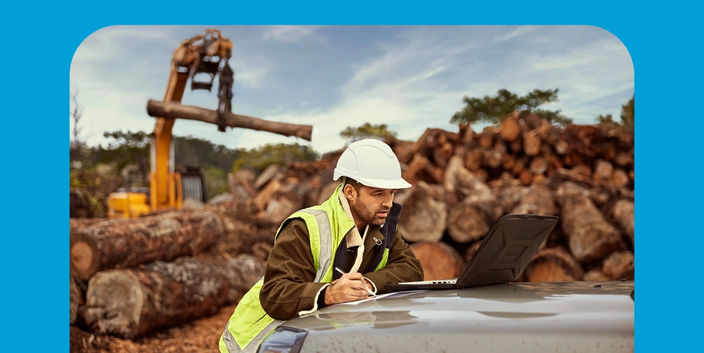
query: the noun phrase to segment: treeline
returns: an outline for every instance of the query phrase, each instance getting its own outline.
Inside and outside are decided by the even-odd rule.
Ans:
[[[123,188],[148,187],[150,168],[150,142],[151,134],[143,132],[119,131],[104,132],[108,144],[90,147],[80,143],[72,143],[70,150],[71,169],[70,177],[72,217],[104,217],[107,212],[107,198],[109,194]],[[285,165],[290,162],[314,160],[320,156],[309,146],[294,144],[270,144],[251,149],[231,149],[200,138],[175,136],[173,139],[175,167],[200,167],[205,174],[207,194],[210,198],[228,191],[227,174],[232,171],[248,169],[257,174],[271,164]]]

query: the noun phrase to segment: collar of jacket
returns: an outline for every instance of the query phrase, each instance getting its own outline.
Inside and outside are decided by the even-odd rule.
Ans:
[[[346,214],[338,198],[338,194],[343,184],[340,183],[327,201],[324,202],[322,206],[327,209],[331,213],[329,217],[331,223],[331,227],[336,234],[343,235],[347,234],[352,229],[355,227],[354,220]]]

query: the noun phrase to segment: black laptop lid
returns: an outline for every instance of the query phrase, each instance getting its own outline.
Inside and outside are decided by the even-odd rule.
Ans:
[[[557,216],[546,216],[526,214],[509,214],[501,217],[492,227],[475,255],[467,265],[461,275],[457,278],[456,286],[461,288],[465,287],[508,282],[517,280],[535,253],[554,228],[558,220]]]

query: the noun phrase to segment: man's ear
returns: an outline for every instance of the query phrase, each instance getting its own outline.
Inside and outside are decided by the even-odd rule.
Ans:
[[[345,195],[348,201],[352,201],[356,199],[357,195],[357,192],[355,188],[351,185],[348,184],[343,187],[343,192]]]

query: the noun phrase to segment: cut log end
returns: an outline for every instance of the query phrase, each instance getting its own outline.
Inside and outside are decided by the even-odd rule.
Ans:
[[[562,267],[554,263],[550,262],[540,262],[535,264],[532,268],[529,276],[528,277],[528,281],[533,282],[565,282],[578,280]]]
[[[424,280],[434,280],[449,279],[458,277],[462,269],[463,265],[462,259],[455,249],[448,245],[442,242],[422,242],[411,245],[411,249],[422,265],[424,273]]]
[[[95,332],[116,334],[121,336],[128,337],[132,335],[133,327],[139,325],[141,316],[142,308],[145,299],[138,280],[130,271],[105,271],[95,274],[90,280],[86,295],[87,307],[84,313],[84,320]]]
[[[91,275],[97,271],[98,265],[97,261],[94,259],[92,247],[84,241],[76,241],[71,245],[70,252],[70,263],[75,275],[80,279],[87,280]]]

